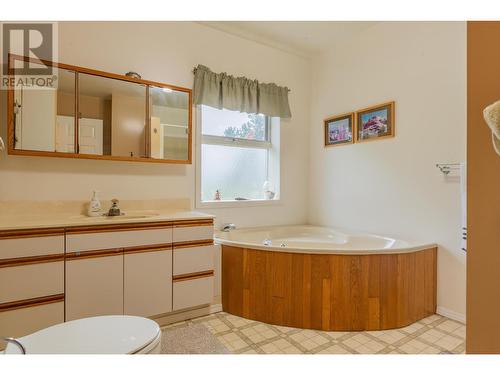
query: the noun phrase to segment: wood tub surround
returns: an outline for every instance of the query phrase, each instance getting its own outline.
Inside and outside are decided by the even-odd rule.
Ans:
[[[273,251],[258,250],[222,245],[222,296],[223,310],[234,315],[271,324],[300,328],[333,331],[383,330],[403,327],[435,313],[436,309],[436,271],[437,247],[413,252],[396,254],[344,255],[290,253]]]

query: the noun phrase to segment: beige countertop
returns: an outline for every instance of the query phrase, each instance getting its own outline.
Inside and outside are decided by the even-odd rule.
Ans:
[[[20,202],[16,205],[0,203],[0,231],[13,230],[70,227],[81,226],[140,223],[183,220],[206,219],[214,218],[214,216],[191,210],[183,204],[171,204],[171,202],[159,201],[142,202],[138,205],[136,201],[123,202],[121,209],[124,215],[117,217],[100,216],[96,217],[90,217],[85,214],[85,206],[80,203],[34,203]]]
[[[0,216],[0,231],[5,230],[31,229],[84,226],[135,223],[142,223],[168,221],[202,219],[213,218],[213,215],[203,214],[198,212],[190,211],[155,212],[155,213],[140,211],[130,211],[119,217],[90,217],[83,215],[79,215],[69,216],[64,214],[28,215],[18,215]]]

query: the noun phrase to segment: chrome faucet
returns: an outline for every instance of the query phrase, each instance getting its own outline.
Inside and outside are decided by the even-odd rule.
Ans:
[[[118,206],[119,200],[117,199],[111,199],[112,205],[109,210],[107,216],[119,216],[121,215],[121,211],[119,207]]]
[[[221,229],[222,232],[228,232],[232,230],[234,230],[236,229],[236,225],[232,223],[227,223],[229,224],[224,224]]]

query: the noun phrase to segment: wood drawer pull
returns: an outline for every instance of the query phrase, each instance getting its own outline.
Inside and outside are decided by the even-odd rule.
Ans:
[[[172,250],[172,246],[171,242],[166,244],[162,244],[148,245],[143,246],[127,247],[123,249],[125,254],[132,254],[137,253],[152,252],[159,251]]]
[[[208,271],[198,272],[173,276],[173,282],[178,282],[196,279],[200,278],[204,278],[214,276],[214,270],[210,270]]]
[[[0,259],[0,268],[22,266],[26,265],[39,264],[53,262],[64,261],[64,253],[55,254],[36,256],[31,256],[15,258]]]
[[[71,227],[66,229],[66,234],[74,235],[77,234],[84,234],[99,233],[108,232],[131,231],[141,230],[158,229],[168,229],[172,228],[172,224],[171,220],[166,222],[137,223],[133,224],[110,224],[90,226],[85,226]]]
[[[199,220],[194,220],[176,221],[172,224],[174,228],[179,227],[186,227],[207,226],[213,226],[213,219],[203,219]]]
[[[209,246],[214,244],[214,243],[213,239],[207,239],[205,240],[201,240],[187,241],[177,242],[173,243],[173,248],[176,249],[193,247],[204,246]]]
[[[26,229],[10,230],[0,231],[0,240],[4,239],[23,238],[39,237],[54,236],[60,236],[64,235],[64,228],[51,228],[47,229]]]
[[[12,310],[37,306],[47,304],[60,302],[64,302],[64,294],[57,294],[53,295],[28,299],[4,303],[0,304],[0,312]]]
[[[112,249],[96,250],[76,252],[66,253],[66,260],[68,261],[84,259],[96,258],[101,257],[114,256],[123,255],[125,249],[121,248],[116,249]]]

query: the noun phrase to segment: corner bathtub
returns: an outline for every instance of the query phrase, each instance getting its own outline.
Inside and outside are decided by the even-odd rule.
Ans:
[[[435,313],[436,307],[436,271],[437,249],[436,244],[422,244],[379,236],[358,234],[323,227],[309,226],[280,226],[277,227],[241,229],[216,234],[216,241],[222,245],[222,294],[223,310],[234,315],[271,324],[300,328],[336,331],[384,330],[403,327]]]

